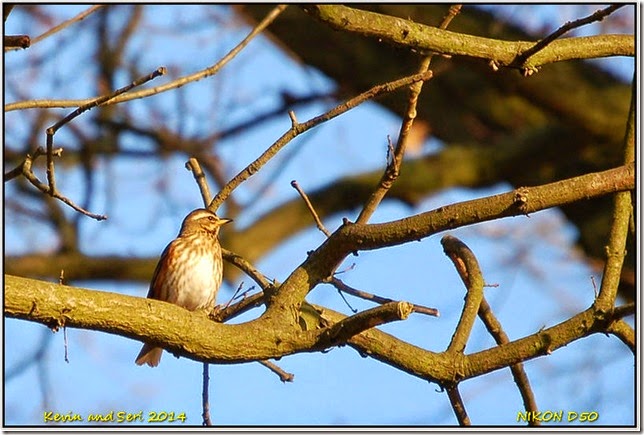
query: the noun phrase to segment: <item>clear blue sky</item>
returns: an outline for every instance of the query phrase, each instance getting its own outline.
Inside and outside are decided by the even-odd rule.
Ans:
[[[211,413],[215,425],[450,425],[457,424],[445,394],[428,383],[342,347],[325,354],[297,355],[281,359],[279,366],[295,375],[294,383],[285,384],[258,363],[211,367]],[[63,332],[53,334],[42,325],[5,319],[5,374],[30,355],[43,339],[50,341],[42,370],[34,366],[5,384],[5,424],[42,425],[45,411],[81,414],[118,412],[135,413],[165,412],[186,413],[188,424],[201,424],[201,363],[165,354],[156,370],[133,365],[141,343],[95,331],[67,330],[69,364],[64,361]],[[500,286],[486,289],[487,298],[512,340],[554,324],[587,307],[593,299],[592,272],[571,253],[576,232],[556,209],[531,215],[468,227],[451,232],[469,245],[478,256],[486,281]],[[97,161],[98,184],[91,210],[109,214],[108,222],[82,221],[83,248],[88,254],[157,255],[176,234],[183,215],[202,204],[191,175],[184,169],[185,156],[172,156],[162,161],[123,157],[112,163]],[[367,104],[291,143],[284,153],[239,191],[238,201],[249,201],[267,180],[274,179],[269,190],[236,222],[243,227],[275,205],[298,196],[289,184],[294,178],[309,192],[338,176],[383,167],[387,135],[397,136],[398,120],[374,104]],[[440,234],[416,243],[350,257],[344,266],[356,265],[341,277],[351,286],[388,297],[440,308],[441,318],[418,316],[381,328],[417,345],[439,352],[447,346],[462,306],[463,287],[450,261],[441,253]],[[601,424],[632,424],[634,403],[634,360],[630,351],[614,337],[594,336],[525,364],[540,410],[598,411]],[[196,134],[205,121],[224,129],[276,105],[278,90],[298,95],[332,89],[333,83],[316,71],[299,66],[260,36],[215,78],[203,80],[180,89],[192,109],[184,124],[167,126]],[[188,27],[206,12],[229,17],[224,7],[182,7],[158,6],[144,8],[148,32],[136,36],[129,50],[142,73],[184,59],[184,75],[214,63],[246,34],[248,27],[196,27],[181,37],[161,31],[168,25]],[[30,65],[41,59],[40,69],[53,79],[51,83],[25,82],[31,98],[89,98],[96,72],[92,66],[82,69],[70,80],[71,72],[92,62],[93,42],[79,30],[62,32],[24,51],[5,54],[6,80],[17,83],[30,73]],[[471,419],[475,424],[515,424],[522,403],[508,369],[462,383],[461,392]],[[274,121],[218,144],[231,176],[246,165],[290,126],[287,114]],[[297,235],[256,265],[267,277],[283,280],[323,239],[323,234],[312,228]],[[57,242],[50,228],[19,220],[11,209],[5,209],[5,254],[54,250]],[[458,201],[506,191],[510,186],[500,185],[484,190],[453,189],[426,199],[413,208],[385,202],[371,222],[388,221]],[[145,297],[147,283],[74,282],[77,286]],[[72,198],[81,197],[83,181],[78,171],[59,169],[59,188]],[[348,313],[347,307],[332,287],[318,286],[308,300]],[[17,12],[6,22],[6,34],[26,33],[36,36],[48,27],[25,21]],[[18,111],[6,114],[6,142],[9,147],[25,138]],[[494,345],[480,323],[476,323],[467,353]],[[157,110],[176,111],[178,92],[155,97]],[[530,22],[557,19],[559,24],[569,20],[533,5]],[[607,59],[623,77],[632,77],[633,59]],[[54,6],[59,22],[84,10],[85,6]],[[148,125],[153,114],[138,101],[130,102],[143,125]],[[329,107],[319,104],[296,113],[301,122]],[[218,302],[226,302],[239,281],[222,289]],[[505,10],[511,19],[525,19],[519,6]],[[325,220],[330,231],[339,226],[344,215]],[[277,173],[278,164],[292,151],[297,155]],[[131,136],[131,148],[149,149],[147,144]],[[364,310],[372,305],[349,297],[352,306]],[[16,192],[13,183],[7,183],[5,194],[9,198]],[[62,131],[59,139],[73,144],[73,138]],[[6,94],[6,103],[20,99],[14,94]],[[108,176],[117,180],[110,189],[106,187]],[[236,321],[243,321],[259,314],[257,310]],[[124,73],[118,87],[132,79]],[[168,190],[160,197],[159,185]],[[202,44],[186,44],[196,38]]]

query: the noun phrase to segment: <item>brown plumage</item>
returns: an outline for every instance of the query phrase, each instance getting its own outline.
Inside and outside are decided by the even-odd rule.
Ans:
[[[147,297],[176,304],[191,311],[213,307],[222,280],[223,264],[218,236],[220,227],[232,220],[225,218],[220,218],[207,209],[198,209],[191,212],[184,220],[178,236],[164,250],[154,272]],[[155,368],[159,363],[163,349],[145,343],[135,361],[137,365],[147,364]]]

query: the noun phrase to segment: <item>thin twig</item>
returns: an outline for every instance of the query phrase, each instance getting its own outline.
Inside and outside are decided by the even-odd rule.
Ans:
[[[417,109],[418,98],[422,90],[424,81],[420,81],[410,85],[407,106],[401,125],[396,146],[391,153],[391,142],[389,139],[388,158],[386,168],[376,188],[364,205],[356,221],[359,224],[366,224],[375,211],[398,177],[411,130],[415,119],[417,115]],[[440,28],[445,29],[456,15],[460,12],[461,5],[455,5],[449,8],[448,14],[443,18]],[[418,69],[418,73],[431,73],[429,69],[434,52],[430,54],[422,59]]]
[[[221,323],[234,318],[254,308],[256,308],[265,304],[265,293],[261,291],[245,298],[239,302],[223,308],[213,313],[212,319]]]
[[[166,67],[160,67],[152,73],[138,79],[126,86],[117,90],[110,94],[98,97],[88,103],[81,106],[46,130],[47,162],[47,178],[50,191],[52,195],[56,192],[55,175],[53,157],[53,152],[54,136],[59,129],[86,111],[91,109],[117,96],[158,76],[166,73]]]
[[[192,172],[195,180],[199,188],[205,205],[207,206],[211,199],[210,190],[204,173],[197,159],[192,156],[186,163],[186,169]]]
[[[531,412],[537,412],[538,410],[535,397],[522,363],[517,363],[509,366],[516,384],[522,397],[524,405],[526,411]],[[502,345],[510,342],[510,339],[504,331],[501,324],[492,311],[491,308],[483,295],[478,313],[479,317],[482,321],[490,334],[498,345]],[[536,419],[529,419],[529,425],[535,426],[540,425],[540,420]]]
[[[418,97],[422,89],[423,81],[419,81],[410,85],[410,89],[407,109],[400,130],[396,146],[392,154],[388,152],[390,159],[376,189],[368,199],[356,221],[357,224],[366,224],[399,175],[402,162],[407,143],[407,140],[417,113],[416,108]],[[429,62],[431,55],[422,61],[419,70],[419,74],[429,73],[431,78],[431,71],[428,71]]]
[[[126,94],[104,103],[105,104],[115,104],[136,99],[143,98],[182,87],[189,83],[214,75],[224,66],[230,61],[253,39],[272,23],[288,5],[277,5],[268,15],[235,47],[215,64],[205,69],[187,76],[178,79],[163,85]],[[60,104],[69,105],[65,100],[53,102],[48,100],[40,101],[23,101],[5,105],[5,111],[29,108],[54,107],[60,107]],[[84,104],[84,100],[74,102]]]
[[[210,193],[208,184],[204,174],[198,161],[196,158],[190,158],[185,165],[188,170],[192,172],[195,180],[200,190],[204,205],[207,205],[210,199]],[[212,423],[210,415],[209,390],[209,382],[210,378],[209,373],[209,363],[203,363],[202,382],[202,426],[212,426]],[[213,312],[218,313],[214,306],[213,308]]]
[[[57,192],[51,193],[49,186],[48,186],[39,180],[32,170],[32,166],[34,159],[40,155],[44,155],[45,151],[40,147],[38,147],[33,158],[28,154],[22,164],[22,175],[34,186],[42,192],[51,196],[54,198],[58,199],[71,207],[76,211],[100,221],[107,219],[107,216],[99,214],[95,214],[88,211],[77,205],[67,198],[61,195]],[[52,151],[54,156],[59,156],[62,151],[62,147]]]
[[[285,133],[256,159],[234,177],[222,188],[209,205],[209,210],[216,211],[219,207],[238,186],[254,174],[286,145],[293,139],[299,135],[322,123],[330,120],[344,113],[365,102],[383,94],[392,92],[402,87],[418,81],[427,80],[431,77],[431,73],[417,74],[384,84],[375,86],[367,91],[341,104],[321,115],[313,118],[304,123],[296,123],[292,118],[293,124],[289,130]]]
[[[271,282],[248,261],[241,256],[222,247],[222,255],[225,260],[239,269],[251,278],[264,290],[272,288],[275,284]]]
[[[166,73],[165,67],[161,67],[153,72],[132,82],[128,85],[108,95],[101,96],[82,106],[81,106],[46,130],[46,153],[47,159],[46,168],[46,172],[48,183],[47,193],[51,196],[59,199],[81,213],[98,220],[102,220],[107,217],[91,213],[81,207],[76,205],[69,199],[60,194],[56,188],[54,164],[54,157],[56,154],[54,151],[54,135],[62,126],[68,123],[84,112],[129,90]],[[38,179],[31,172],[32,177],[27,177],[32,183],[41,190],[40,182],[36,183],[34,181]],[[27,169],[25,164],[23,164],[23,169]],[[26,171],[22,171],[27,175]]]
[[[458,421],[460,426],[470,426],[471,422],[468,416],[457,385],[453,386],[454,387],[447,388],[447,392],[450,402]]]
[[[244,284],[243,280],[238,286],[232,297],[229,300],[222,308],[222,310],[224,310],[228,308],[235,299],[242,289]],[[246,294],[250,289],[243,293]]]
[[[67,363],[69,363],[68,350],[68,346],[67,331],[66,326],[63,326],[64,349],[64,361]]]
[[[203,420],[202,425],[205,426],[212,426],[212,423],[210,415],[209,392],[209,363],[203,363],[202,384],[203,385],[202,392],[202,410],[203,408],[202,416]]]
[[[69,364],[68,351],[68,345],[67,332],[66,325],[63,326],[64,349],[64,361]],[[61,269],[59,277],[59,285],[64,285],[64,269]]]
[[[294,374],[285,371],[275,364],[266,360],[258,361],[260,364],[266,367],[273,372],[278,375],[281,381],[285,383],[288,382],[293,382],[294,378]]]
[[[309,199],[305,192],[300,187],[296,180],[291,181],[291,185],[300,195],[304,201],[314,220],[319,230],[324,233],[328,238],[332,234],[325,228]]]
[[[517,58],[517,64],[524,65],[529,58],[546,47],[564,34],[571,30],[596,21],[600,21],[618,9],[626,5],[627,4],[616,4],[597,11],[591,15],[571,22],[568,22],[549,35],[539,41],[533,46],[522,52]]]
[[[111,100],[120,95],[129,91],[134,88],[165,74],[168,70],[164,67],[159,67],[154,71],[144,76],[140,77],[129,84],[109,94],[98,97],[79,107],[74,111],[47,129],[48,135],[54,136],[58,129],[84,112]]]
[[[465,303],[457,326],[447,350],[447,352],[453,352],[462,353],[464,350],[469,337],[481,303],[483,295],[483,287],[484,283],[478,262],[472,251],[460,240],[450,235],[446,235],[441,240],[445,254],[450,258],[466,287],[467,291],[465,298]]]
[[[344,293],[339,289],[337,289],[338,292],[344,302],[352,313],[356,314],[359,310],[355,308],[352,306],[344,295]]]
[[[455,4],[451,6],[450,6],[449,10],[443,18],[440,25],[439,26],[440,29],[445,30],[449,25],[454,18],[460,13],[462,6],[461,4]]]
[[[337,288],[339,291],[347,293],[359,298],[371,301],[379,304],[383,304],[397,301],[379,296],[353,288],[336,277],[331,277],[322,282],[330,284]],[[416,304],[412,304],[413,308],[413,312],[439,317],[440,314],[438,309]]]
[[[24,175],[25,171],[25,164],[29,168],[27,172],[31,172],[31,167],[34,161],[39,157],[47,154],[43,147],[38,146],[34,152],[33,155],[27,154],[26,158],[18,165],[15,168],[4,174],[4,182],[8,181],[20,175]],[[54,156],[59,157],[62,155],[63,148],[58,148],[53,150]],[[45,189],[43,193],[47,193],[48,187],[45,185],[43,185]]]
[[[76,22],[82,21],[83,19],[105,6],[104,4],[100,5],[95,5],[82,12],[75,16],[50,29],[44,33],[38,36],[31,40],[31,44],[32,46],[37,43],[54,34],[68,27]]]
[[[631,191],[625,191],[614,194],[614,209],[608,243],[606,249],[607,260],[604,267],[602,280],[598,296],[595,301],[595,306],[599,311],[607,313],[614,307],[622,271],[624,259],[626,255],[626,244],[631,220],[634,213]],[[635,120],[636,100],[637,94],[633,91],[624,139],[624,159],[626,164],[633,162],[636,124]],[[633,89],[635,89],[635,82],[633,82]]]

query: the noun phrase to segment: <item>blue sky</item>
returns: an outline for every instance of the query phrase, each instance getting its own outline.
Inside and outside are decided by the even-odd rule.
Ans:
[[[303,354],[283,358],[278,365],[295,376],[295,382],[285,384],[258,363],[211,367],[211,412],[215,425],[456,425],[446,395],[435,386],[343,347],[324,354]],[[132,364],[141,343],[96,331],[67,330],[69,363],[64,362],[63,332],[53,334],[42,325],[5,319],[5,374],[45,339],[49,341],[42,371],[33,366],[5,384],[5,425],[42,425],[44,411],[83,415],[113,411],[186,413],[188,424],[201,424],[201,363],[165,354],[157,370]],[[593,301],[592,271],[571,252],[576,233],[558,210],[549,211],[463,228],[450,232],[467,243],[478,256],[486,281],[500,286],[486,289],[486,296],[512,340],[561,322]],[[184,169],[185,155],[157,160],[128,157],[96,161],[97,187],[91,210],[110,215],[106,223],[82,219],[82,249],[89,254],[157,255],[177,233],[182,217],[201,203],[191,175]],[[387,134],[396,137],[399,125],[397,118],[370,102],[299,138],[235,194],[241,204],[251,200],[267,180],[273,180],[270,189],[235,222],[242,228],[276,205],[297,197],[289,182],[295,178],[307,192],[344,175],[383,167]],[[446,348],[461,310],[463,287],[450,261],[443,254],[439,234],[416,243],[350,256],[341,269],[356,265],[341,277],[348,285],[387,297],[438,307],[441,318],[412,315],[409,320],[385,326],[381,329],[430,350],[440,351]],[[223,129],[276,106],[279,90],[299,94],[332,90],[335,84],[318,72],[295,63],[261,36],[215,78],[207,79],[154,98],[155,110],[171,114],[182,97],[194,110],[167,127],[198,135],[204,121]],[[525,363],[540,410],[597,411],[602,424],[633,424],[634,362],[631,352],[615,338],[596,335],[572,344],[547,357]],[[136,36],[128,53],[146,73],[168,62],[187,65],[183,71],[170,71],[170,77],[190,73],[214,63],[250,30],[231,21],[225,7],[145,7],[147,31]],[[13,83],[37,70],[53,79],[22,84],[32,98],[83,98],[91,96],[96,70],[91,66],[93,42],[66,31],[26,50],[5,55],[6,80]],[[460,384],[470,418],[478,425],[513,425],[523,405],[507,369]],[[291,126],[287,114],[217,145],[231,177]],[[265,275],[282,281],[325,237],[313,227],[296,235],[255,265]],[[11,209],[5,209],[5,253],[10,255],[34,250],[52,252],[58,243],[51,228],[18,217]],[[425,199],[413,208],[385,201],[370,221],[388,221],[450,203],[507,191],[508,184],[482,189],[452,189]],[[77,286],[145,297],[147,283],[76,281]],[[82,197],[83,180],[79,172],[58,167],[59,188],[73,199]],[[332,287],[322,285],[312,291],[308,300],[349,314],[347,307]],[[24,140],[25,130],[18,111],[5,116],[7,147]],[[189,29],[207,11],[218,16],[227,26],[195,27],[182,36],[164,33],[165,26],[174,25]],[[36,35],[47,28],[28,22],[16,11],[6,23],[6,34],[26,33]],[[494,344],[478,321],[465,352],[486,349]],[[132,100],[132,114],[143,125],[153,125],[150,105]],[[604,60],[626,77],[632,77],[633,59]],[[322,103],[296,111],[300,122],[329,109]],[[86,6],[54,6],[59,21],[81,12]],[[330,231],[338,227],[344,216],[355,219],[355,211],[324,220]],[[130,149],[150,149],[148,144],[133,136],[126,140]],[[217,302],[226,302],[238,281],[225,285]],[[63,130],[57,139],[73,148],[73,137]],[[372,304],[348,297],[353,308],[368,309]],[[297,155],[277,173],[273,174],[290,151]],[[530,14],[532,20],[554,18],[549,8],[543,16]],[[16,194],[14,185],[5,184],[6,198]],[[246,321],[259,314],[258,309],[235,321]],[[20,99],[8,90],[6,103]],[[119,87],[132,80],[124,71]],[[193,39],[217,43],[189,44]],[[511,14],[521,20],[520,9]]]

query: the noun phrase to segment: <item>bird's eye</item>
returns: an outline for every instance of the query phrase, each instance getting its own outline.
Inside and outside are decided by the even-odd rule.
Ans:
[[[213,216],[209,216],[208,219],[209,221],[213,222],[217,219]]]

